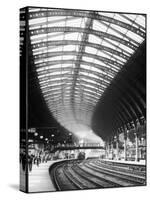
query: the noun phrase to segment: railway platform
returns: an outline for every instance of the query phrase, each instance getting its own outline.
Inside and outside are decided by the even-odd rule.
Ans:
[[[62,159],[57,160],[49,161],[46,163],[42,163],[38,166],[34,164],[31,172],[29,172],[29,192],[36,192],[55,191],[57,190],[55,187],[50,175],[49,174],[49,169],[54,163],[62,161]],[[79,167],[84,168],[81,170],[87,170],[84,173],[86,172],[86,177],[92,170],[92,175],[94,170],[95,177],[99,179],[98,181],[105,177],[106,179],[105,182],[107,181],[107,186],[110,187],[108,184],[108,183],[110,180],[109,178],[110,174],[114,167],[112,165],[112,169],[108,168],[107,171],[109,171],[106,178],[105,173],[106,173],[105,171],[103,176],[100,172],[100,175],[99,176],[98,171],[99,163],[94,161],[94,162],[90,164],[90,163],[85,164],[85,166],[78,166],[78,169]],[[141,166],[145,165],[144,161],[139,162],[127,161],[123,161],[119,160],[119,161],[114,160],[102,159],[103,162],[107,161],[107,168],[109,163],[109,162],[114,163],[119,170],[120,168],[116,165],[117,163],[122,165],[127,164],[129,167],[130,163],[132,167],[137,165],[143,167]],[[123,177],[121,177],[120,182],[122,186],[128,186],[133,185],[136,183],[129,184],[129,183],[127,184],[126,180],[121,181]],[[114,182],[113,184],[116,184],[116,180],[115,180],[117,177],[117,181],[119,181],[118,177],[120,175],[118,175],[115,177],[111,178],[111,184],[112,184],[112,180],[114,180]],[[104,164],[106,163],[102,164],[101,165],[102,168]],[[76,173],[79,169],[77,171],[75,169]],[[82,171],[82,175],[83,175],[83,171]],[[98,160],[101,161],[101,159]],[[132,179],[131,183],[133,181]],[[104,183],[103,186],[104,188]]]
[[[102,160],[104,161],[113,163],[117,163],[120,164],[118,163],[122,164],[135,165],[140,165],[138,166],[146,165],[146,161],[144,160],[140,160],[139,162],[135,161],[130,161],[118,160],[104,159]]]
[[[46,163],[41,163],[39,166],[39,168],[37,165],[33,165],[32,170],[33,171],[29,172],[29,192],[38,192],[36,191],[40,192],[51,191],[56,191],[56,190],[52,182],[51,178],[49,174],[49,168],[53,163],[58,162],[59,162],[59,160],[55,161],[49,161]]]

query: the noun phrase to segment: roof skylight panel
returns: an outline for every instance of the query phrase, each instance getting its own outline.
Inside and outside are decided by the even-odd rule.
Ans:
[[[124,37],[116,30],[115,32],[115,29],[112,29],[111,26],[110,26],[107,31],[107,33],[111,34],[112,35],[116,36],[121,39],[122,38]]]
[[[91,84],[88,85],[84,83],[81,83],[81,86],[84,87],[88,86],[89,88],[94,89],[95,89],[95,86],[89,85]],[[98,86],[97,87],[98,89]]]
[[[132,21],[136,21],[135,20],[137,16],[136,14],[126,14],[128,18],[132,20]]]
[[[133,54],[135,50],[134,50],[130,48],[125,45],[121,44],[119,44],[119,48],[120,46],[123,50],[124,48],[124,52],[125,51],[132,55]],[[119,57],[119,61],[120,60],[124,62],[126,62],[126,59]],[[117,55],[114,56],[117,57]]]
[[[101,44],[103,40],[102,38],[101,40],[101,38],[91,34],[89,34],[88,42],[89,42],[97,44]]]
[[[66,26],[70,26],[71,28],[71,26],[75,27],[79,27],[84,28],[85,24],[84,23],[83,18],[78,18],[74,17],[74,21],[73,22],[69,20],[68,21],[68,17],[66,21]]]
[[[84,96],[90,97],[88,98],[91,98],[91,102],[93,100],[94,102],[96,98],[98,100],[100,97],[100,95],[95,95],[95,93],[93,97],[93,94],[87,93],[85,91]]]
[[[74,51],[75,50],[75,46],[73,45],[68,45],[63,47],[63,51]]]
[[[60,71],[57,71],[49,73],[48,75],[52,76],[55,75],[61,75],[59,76],[64,75],[69,73],[69,69],[67,72],[60,69]]]
[[[63,22],[63,24],[66,19],[66,17],[47,17],[49,18],[46,17],[42,19],[42,23],[40,20],[36,23],[29,24],[30,28],[29,26],[30,30],[38,27],[38,26],[42,27],[53,26],[56,24],[58,27],[59,23]],[[67,20],[70,21],[76,19],[73,17],[68,17]]]
[[[137,17],[135,21],[137,23],[141,26],[142,26],[145,31],[145,26],[146,20],[145,15],[137,15]]]
[[[103,74],[105,73],[103,72],[98,68],[96,68],[92,66],[90,67],[90,71],[91,71]]]
[[[82,65],[81,63],[80,68],[81,69],[89,70],[91,67],[90,66]]]
[[[66,37],[67,40],[76,40],[81,41],[81,35],[82,37],[81,33],[75,32],[70,32],[72,33],[69,32]]]
[[[127,53],[125,50],[118,46],[118,44],[121,44],[108,38],[104,40],[106,41],[106,42],[112,45],[116,48],[117,51],[122,50],[120,51],[124,53],[125,52],[129,55],[128,51]],[[109,52],[105,51],[105,54],[106,52],[109,56]],[[123,55],[122,56],[123,58]],[[126,56],[125,55],[125,57],[126,57]]]
[[[111,55],[112,54],[107,54],[105,53],[107,52],[103,51],[98,50],[97,53],[97,55],[105,58],[110,59]]]
[[[94,85],[99,85],[100,83],[96,81],[98,80],[89,79],[89,77],[83,77],[82,80],[90,84],[91,83],[96,84]],[[102,80],[104,79],[101,79],[98,81]]]
[[[37,35],[39,34],[30,37],[31,39],[31,44],[35,44],[41,42],[45,42],[57,40],[58,41],[59,40],[63,40],[63,32],[58,32],[60,33],[50,33],[46,34],[48,33],[44,33],[40,35]]]
[[[115,45],[116,47],[116,51],[118,47],[118,49],[122,49],[123,53],[124,51],[131,55],[134,51],[134,50],[127,46],[123,44],[119,43],[118,43],[115,41],[108,39],[106,39]],[[123,58],[122,57],[122,59],[123,59]],[[124,60],[125,60],[125,59],[124,58]]]
[[[143,38],[140,36],[130,31],[128,31],[126,35],[133,39],[140,44],[141,44],[144,39],[145,38]],[[135,45],[135,44],[134,43],[134,45]],[[137,46],[138,48],[138,45]]]
[[[113,54],[113,58],[115,58],[120,65],[121,66],[123,66],[126,62],[127,60],[119,56]],[[111,64],[110,63],[110,65],[111,65]]]
[[[94,74],[95,74],[93,69],[93,73],[92,74],[92,70],[88,71],[89,70],[85,71],[80,70],[80,73],[78,74],[88,76],[93,75],[94,78],[94,75],[96,79],[96,77],[100,77],[98,75],[98,72],[95,76]],[[99,70],[100,75],[101,74],[105,74],[106,73],[101,70]]]
[[[96,54],[97,53],[97,49],[91,47],[87,47],[86,45],[85,50],[85,52],[90,53]]]
[[[33,19],[30,19],[29,22],[29,27],[32,28],[32,24],[34,28],[34,25],[41,23],[39,24],[43,23],[42,24],[46,23],[47,19],[45,18],[37,18]]]
[[[114,17],[114,19],[116,19],[127,24],[131,25],[133,23],[129,21],[123,17],[119,14],[115,14]]]
[[[83,61],[92,62],[93,62],[93,58],[85,56],[83,56],[82,59]]]
[[[45,47],[37,48],[32,50],[33,54],[35,57],[36,58],[37,57],[38,59],[38,55],[41,54],[50,52],[57,51],[58,50],[58,46],[51,46],[49,47]]]
[[[104,66],[105,68],[106,64],[104,64],[108,61],[105,62],[102,58],[96,59],[95,57],[93,60],[93,63]]]
[[[111,26],[112,28],[117,30],[123,34],[126,34],[127,30],[127,29],[119,26],[115,24],[111,24]]]
[[[63,84],[59,84],[55,83],[57,84],[51,84],[41,85],[41,89],[43,89],[48,87],[52,88],[51,87],[61,86]]]
[[[144,31],[144,27],[142,27],[142,24],[141,26],[138,22],[137,24],[137,20],[138,16],[142,16],[140,15],[136,15],[136,18],[134,20],[130,18],[129,14],[121,14],[122,16],[123,17],[127,19],[127,20],[132,22],[132,26],[141,30],[143,29]]]
[[[93,91],[94,90],[91,90],[84,88],[83,94],[87,94],[85,93],[91,94],[91,97],[93,94],[94,97],[97,96],[101,95],[101,93]]]
[[[113,45],[107,42],[107,40],[103,40],[102,42],[102,46],[103,45],[112,49],[116,50],[116,47]],[[122,50],[118,49],[119,52],[122,52],[120,51]]]
[[[101,22],[102,21],[94,20],[93,23],[93,29],[98,30],[96,31],[101,31],[106,32],[108,27],[103,25]]]
[[[45,62],[57,60],[55,61],[59,60],[63,59],[62,58],[61,54],[60,56],[53,56],[45,58],[38,59],[37,62],[35,59],[34,63],[36,64],[39,64]],[[73,57],[71,56],[67,56],[71,58]]]
[[[45,34],[42,36],[40,34],[38,38],[34,38],[32,35],[31,44],[36,44],[37,43],[51,41],[50,39],[57,36],[61,36],[63,34],[61,33],[53,33],[49,35]],[[53,42],[53,39],[52,40]]]
[[[90,77],[88,78],[100,78],[94,74],[90,73],[86,72],[88,73],[84,72],[80,72],[80,74],[86,75]]]
[[[44,74],[50,71],[53,71],[57,70],[57,72],[60,68],[61,70],[61,68],[60,64],[55,65],[54,67],[52,66],[48,66],[40,68],[37,68],[36,71],[40,74]],[[68,64],[61,64],[63,65],[63,69],[65,70],[69,70],[70,69],[74,67]],[[42,72],[43,73],[41,73],[39,72]],[[48,69],[49,71],[47,71]]]

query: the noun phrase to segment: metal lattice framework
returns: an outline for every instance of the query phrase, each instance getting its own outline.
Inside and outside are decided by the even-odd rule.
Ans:
[[[58,122],[73,133],[83,130],[85,131],[91,129],[91,119],[95,106],[116,75],[123,67],[145,39],[145,15],[109,13],[94,11],[85,11],[58,9],[34,8],[29,8],[29,35],[31,43],[31,52],[41,91],[49,109]]]

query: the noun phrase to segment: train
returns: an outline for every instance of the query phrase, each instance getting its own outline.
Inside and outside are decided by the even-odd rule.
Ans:
[[[84,160],[86,156],[85,152],[79,152],[77,158],[79,160]]]

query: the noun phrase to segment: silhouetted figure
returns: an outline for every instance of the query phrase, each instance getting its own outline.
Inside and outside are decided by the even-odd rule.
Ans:
[[[32,166],[33,156],[32,155],[28,155],[28,163],[30,173],[32,170]]]
[[[25,153],[23,154],[22,155],[22,170],[25,171],[26,161],[26,157]]]

